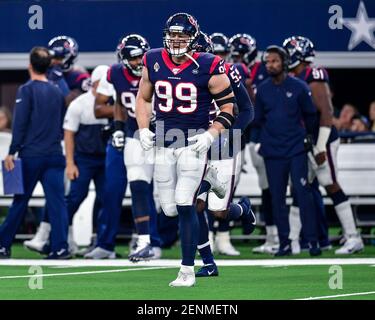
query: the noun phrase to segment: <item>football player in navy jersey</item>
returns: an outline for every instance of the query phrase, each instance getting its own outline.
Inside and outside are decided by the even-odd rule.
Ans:
[[[198,240],[199,226],[195,207],[197,193],[206,170],[207,152],[216,137],[223,131],[231,127],[234,121],[233,110],[235,99],[229,80],[226,74],[223,60],[209,53],[198,53],[193,51],[199,36],[199,25],[194,17],[186,13],[176,13],[167,20],[164,32],[164,48],[149,50],[144,57],[144,66],[136,103],[136,116],[139,127],[139,134],[142,147],[146,150],[152,150],[155,144],[155,177],[161,206],[166,215],[173,216],[178,215],[182,254],[182,264],[176,280],[170,283],[170,286],[193,286],[195,282],[194,263]],[[221,111],[210,127],[209,123],[209,114],[212,99],[214,99]],[[156,115],[156,129],[154,134],[149,128],[152,112],[152,102],[153,96]]]
[[[107,76],[107,81],[114,86],[116,93],[116,101],[114,111],[114,131],[112,139],[113,146],[119,149],[124,149],[124,160],[131,192],[132,200],[132,211],[138,236],[137,245],[133,252],[129,253],[129,259],[134,262],[153,258],[155,254],[151,245],[150,232],[150,215],[156,220],[156,211],[153,198],[152,183],[154,170],[153,157],[153,150],[146,151],[142,149],[137,133],[138,125],[135,116],[135,102],[141,76],[142,72],[142,60],[143,56],[150,48],[148,43],[142,36],[135,34],[130,34],[122,39],[118,47],[118,53],[121,59],[121,63],[111,66]]]
[[[78,57],[78,44],[74,38],[64,35],[55,37],[49,41],[48,48],[53,56],[52,65],[49,71],[49,77],[57,79],[63,77],[68,85],[69,91],[66,97],[67,105],[75,98],[81,94],[88,91],[90,86],[90,76],[88,72],[82,68],[73,65]]]
[[[225,174],[229,168],[233,167],[232,163],[226,165],[222,164],[226,161],[218,162],[213,162],[213,166],[210,166],[204,181],[204,184],[200,191],[197,209],[198,213],[203,212],[207,196],[207,191],[204,185],[210,181],[210,185],[215,189],[216,171],[219,171],[219,176],[223,178],[228,186],[227,189],[226,198],[217,201],[211,199],[211,204],[220,202],[216,206],[212,205],[211,208],[220,208],[224,213],[231,202],[231,193],[232,189],[235,185],[234,181],[238,181],[238,175],[241,168],[241,160],[238,153],[235,168],[236,179],[233,181],[227,178],[233,174]],[[209,238],[212,250],[224,255],[236,256],[240,254],[233,246],[230,240],[230,234],[229,219],[218,219],[218,227],[215,236],[213,226],[214,220],[213,215],[207,215],[210,229]],[[225,35],[221,33],[215,33],[208,38],[202,31],[201,33],[196,51],[201,52],[208,52],[216,54],[224,59],[229,53],[229,42]],[[245,86],[245,82],[237,68],[226,63],[226,70],[232,85],[238,87],[240,82]],[[210,119],[213,120],[217,115],[217,108],[213,103],[210,113]],[[241,149],[245,146],[245,139],[241,139]],[[248,227],[250,234],[254,226],[250,223]],[[214,198],[214,193],[210,192],[210,198]],[[241,118],[246,119],[245,114],[241,114]],[[248,219],[244,220],[247,226]],[[201,241],[198,248],[202,247]],[[201,214],[197,216],[201,219]],[[239,204],[233,205],[235,207]],[[245,212],[249,210],[243,210]]]
[[[219,224],[218,231],[216,235],[216,249],[221,253],[232,255],[236,255],[235,250],[230,242],[229,233],[229,220],[236,220],[241,217],[245,217],[254,230],[256,219],[251,209],[251,205],[249,199],[245,197],[237,204],[232,203],[233,193],[238,180],[241,168],[241,137],[249,123],[253,120],[254,114],[253,106],[245,87],[241,81],[241,77],[235,66],[228,63],[225,63],[226,73],[230,80],[237,102],[238,109],[234,123],[229,132],[229,136],[222,136],[214,140],[209,153],[210,162],[206,175],[201,185],[197,202],[197,210],[200,229],[199,235],[198,248],[199,252],[204,264],[205,265],[196,272],[197,277],[217,276],[218,272],[217,267],[214,261],[208,238],[208,228],[205,213],[205,208],[208,213],[207,218],[213,215],[219,219]],[[208,36],[201,32],[196,49],[197,52],[213,52],[213,45],[211,40]],[[213,102],[214,112],[209,115],[214,120],[217,115],[217,106]]]
[[[328,73],[324,68],[316,67],[312,65],[315,56],[313,43],[308,38],[300,36],[294,36],[285,40],[283,44],[284,48],[289,51],[290,59],[289,68],[292,74],[304,81],[308,84],[311,90],[313,101],[319,113],[319,122],[314,133],[314,140],[315,144],[309,156],[310,163],[320,184],[325,188],[328,195],[332,200],[338,217],[342,226],[344,235],[345,242],[343,246],[335,251],[336,254],[351,254],[362,250],[364,246],[361,238],[357,231],[350,202],[336,179],[337,175],[337,155],[340,142],[337,130],[332,124],[333,112],[332,102],[330,97]]]

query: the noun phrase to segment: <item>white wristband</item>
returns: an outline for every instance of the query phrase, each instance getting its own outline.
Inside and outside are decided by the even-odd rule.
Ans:
[[[319,153],[320,152],[325,152],[326,150],[326,145],[328,141],[331,132],[331,128],[330,127],[326,127],[322,126],[319,129],[319,133],[317,142],[316,147]]]

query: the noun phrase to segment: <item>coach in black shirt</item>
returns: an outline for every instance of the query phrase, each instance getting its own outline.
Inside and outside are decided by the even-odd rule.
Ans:
[[[29,200],[38,181],[42,184],[44,191],[51,224],[51,235],[50,239],[51,249],[48,259],[63,259],[70,258],[67,242],[68,220],[66,205],[64,199],[64,182],[63,182],[65,163],[61,145],[62,135],[62,125],[65,112],[64,97],[58,88],[47,80],[46,72],[50,64],[50,56],[46,48],[36,47],[31,50],[29,70],[30,80],[19,88],[17,93],[12,132],[12,141],[8,155],[5,159],[5,169],[9,171],[14,169],[14,160],[16,152],[22,161],[22,166],[24,185],[24,194],[15,196],[5,221],[0,228],[0,258],[10,258],[10,249],[12,242],[26,211]]]

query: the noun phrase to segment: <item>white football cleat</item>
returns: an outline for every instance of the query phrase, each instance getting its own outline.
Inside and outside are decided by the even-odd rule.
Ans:
[[[279,243],[277,242],[267,240],[264,244],[254,248],[252,250],[253,253],[260,253],[275,254],[279,249]]]
[[[97,260],[102,259],[115,259],[116,257],[116,255],[114,251],[105,250],[105,249],[98,247],[97,247],[91,251],[85,254],[84,257],[86,259],[93,259]]]
[[[154,254],[154,256],[150,258],[153,259],[151,260],[161,259],[162,255],[162,249],[159,247],[152,247]]]
[[[69,226],[68,232],[68,236],[67,243],[68,241],[69,250],[72,255],[75,255],[79,252],[79,248],[77,244],[74,240],[73,231],[73,227],[71,226]]]
[[[195,273],[193,272],[184,271],[180,270],[176,279],[176,280],[173,281],[169,283],[169,286],[174,287],[191,287],[195,285]]]
[[[32,239],[23,242],[24,247],[30,250],[39,252],[43,252],[43,248],[47,245],[49,241],[49,237],[51,229],[51,225],[49,223],[45,222],[41,222],[38,228],[36,233]]]
[[[230,256],[239,256],[240,252],[234,248],[230,240],[230,236],[229,231],[225,232],[218,232],[216,233],[215,244],[216,251],[220,254],[222,254]]]
[[[351,254],[362,251],[364,249],[364,245],[362,240],[360,236],[354,236],[356,237],[352,237],[348,238],[344,245],[335,251],[335,254],[342,254],[346,255]]]
[[[301,247],[299,241],[300,240],[293,240],[292,239],[291,244],[292,255],[299,255],[301,252]]]
[[[210,183],[211,187],[211,191],[215,193],[215,194],[219,199],[223,199],[225,197],[226,191],[226,185],[218,179],[218,170],[214,167],[210,166],[207,171],[206,175],[204,179],[205,180]]]

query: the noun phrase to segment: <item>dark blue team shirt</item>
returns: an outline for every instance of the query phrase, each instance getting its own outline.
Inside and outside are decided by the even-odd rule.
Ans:
[[[208,88],[208,83],[212,75],[225,73],[225,68],[224,61],[220,58],[214,55],[207,53],[194,53],[193,57],[197,64],[190,59],[180,65],[174,63],[165,49],[160,48],[148,51],[144,57],[144,64],[148,70],[149,78],[155,89],[154,102],[154,108],[156,115],[156,145],[169,147],[172,143],[174,147],[182,147],[187,145],[187,138],[196,134],[198,130],[207,130],[209,126],[209,112],[212,101],[212,96]]]
[[[121,105],[127,109],[128,118],[126,122],[126,136],[132,138],[134,137],[134,133],[138,130],[138,126],[135,115],[135,101],[137,93],[138,93],[140,77],[135,76],[121,63],[112,65],[108,71],[107,76],[107,81],[113,84],[117,97],[121,100]]]
[[[232,65],[237,69],[237,71],[241,77],[241,81],[245,86],[247,78],[248,79],[250,79],[250,71],[244,63],[236,63]]]
[[[257,91],[257,87],[265,80],[269,77],[264,63],[260,62],[256,62],[252,67],[251,70],[250,77],[252,81],[252,88],[254,92],[255,95]],[[249,140],[254,143],[258,143],[260,138],[260,128],[254,125],[251,125],[250,136]]]
[[[245,139],[241,138],[248,126],[254,118],[254,108],[246,88],[245,88],[243,79],[237,67],[228,63],[225,64],[227,74],[231,84],[236,100],[236,104],[238,108],[238,112],[235,116],[235,120],[228,132],[229,135],[224,134],[221,138],[215,139],[210,153],[211,158],[224,159],[227,154],[230,158],[237,152],[242,149]],[[233,130],[236,130],[240,130],[240,135],[233,135]],[[227,153],[224,148],[228,147],[229,151]],[[228,137],[228,141],[224,141]]]
[[[63,73],[66,82],[70,90],[74,90],[74,89],[78,90],[82,92],[86,92],[89,90],[90,86],[90,74],[86,72],[84,72],[74,69],[73,69]]]
[[[257,87],[265,80],[269,77],[265,64],[261,62],[256,62],[251,68],[250,77],[252,81],[252,84],[254,92],[256,93]]]
[[[284,82],[279,85],[275,85],[270,77],[264,81],[258,88],[256,99],[255,112],[255,122],[261,127],[260,140],[261,145],[260,150],[260,154],[266,158],[289,158],[304,152],[304,139],[307,132],[305,126],[308,126],[309,130],[315,125],[316,117],[316,109],[312,102],[311,93],[306,83],[294,77],[287,76]]]
[[[62,155],[61,141],[63,137],[63,133],[62,126],[66,108],[63,94],[55,85],[49,82],[30,80],[19,88],[17,93],[12,130],[12,142],[9,150],[9,154],[14,154],[19,151],[19,157],[26,157]]]
[[[317,67],[313,67],[307,66],[297,77],[302,80],[309,84],[313,82],[323,82],[328,84],[329,86],[329,79],[328,72],[323,68]],[[339,137],[338,131],[334,125],[332,125],[330,135],[328,140],[327,143],[328,144],[338,139]],[[320,125],[318,121],[313,134],[315,143],[316,143],[318,138]],[[318,110],[318,118],[320,117],[320,113]]]

